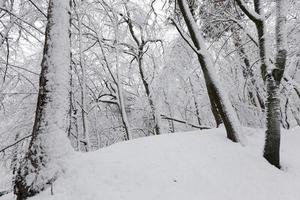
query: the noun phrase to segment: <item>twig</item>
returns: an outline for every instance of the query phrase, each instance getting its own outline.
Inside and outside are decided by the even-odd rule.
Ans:
[[[0,153],[3,152],[8,149],[19,143],[24,140],[31,137],[31,133],[30,135],[24,136],[24,137],[9,145],[0,150]]]

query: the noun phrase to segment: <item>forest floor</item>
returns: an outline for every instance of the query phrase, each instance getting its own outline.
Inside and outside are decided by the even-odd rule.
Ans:
[[[65,160],[67,167],[64,175],[59,178],[53,185],[54,196],[51,196],[50,189],[29,200],[164,200],[254,200],[264,200],[268,199],[277,200],[300,200],[300,128],[282,132],[282,145],[281,150],[282,170],[275,168],[262,158],[262,151],[264,140],[264,132],[260,130],[245,128],[246,141],[244,145],[233,143],[227,139],[223,128],[209,130],[177,133],[142,138],[116,144],[91,153],[76,153]],[[14,199],[13,194],[0,197],[4,200]]]

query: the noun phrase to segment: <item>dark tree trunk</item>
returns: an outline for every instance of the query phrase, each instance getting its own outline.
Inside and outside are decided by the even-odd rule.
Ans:
[[[210,56],[206,50],[203,39],[190,10],[188,7],[186,0],[178,0],[178,4],[181,12],[186,24],[192,40],[197,51],[197,56],[203,72],[206,85],[209,95],[212,106],[215,103],[217,107],[225,126],[227,134],[227,138],[235,142],[239,141],[238,135],[240,130],[239,129],[239,122],[227,95],[223,89],[220,84],[213,66]]]
[[[267,74],[267,91],[268,95],[267,100],[267,123],[266,138],[264,150],[264,156],[270,163],[280,169],[280,96],[279,87],[284,73],[286,62],[287,53],[286,29],[286,5],[286,1],[282,0],[276,0],[276,34],[275,32],[276,40],[276,51],[277,49],[275,68],[271,70],[271,73]]]
[[[222,118],[218,109],[218,107],[216,103],[216,101],[213,95],[212,88],[208,88],[208,85],[206,84],[207,89],[208,93],[208,96],[210,101],[211,109],[214,119],[215,119],[216,127],[218,127],[223,123]]]
[[[268,56],[266,42],[267,37],[265,23],[265,19],[263,19],[263,13],[262,4],[261,0],[254,0],[254,6],[255,14],[251,13],[246,6],[245,2],[242,0],[235,0],[241,9],[254,23],[256,27],[259,43],[259,53],[261,61],[261,72],[263,80],[266,82],[267,88],[267,96],[266,109],[267,115],[266,119],[267,123],[266,137],[264,151],[264,157],[273,165],[280,168],[280,106],[279,87],[285,68],[287,52],[286,48],[287,44],[286,39],[286,4],[287,2],[283,0],[276,0],[276,31],[275,35],[276,41],[276,49],[277,51],[275,67],[270,63],[270,59]]]
[[[267,95],[266,108],[267,126],[265,142],[264,153],[264,157],[272,164],[279,168],[280,168],[280,113],[280,99],[279,84],[274,80],[272,76],[268,76],[266,82],[267,80]]]

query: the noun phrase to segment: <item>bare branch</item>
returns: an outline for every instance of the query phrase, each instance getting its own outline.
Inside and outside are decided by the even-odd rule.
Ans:
[[[31,137],[33,135],[29,134],[31,135],[24,136],[24,137],[9,145],[5,147],[0,150],[0,154],[2,152],[6,152],[4,151],[14,146],[24,140]]]
[[[256,22],[260,22],[263,21],[262,15],[261,17],[258,13],[257,13],[254,11],[250,10],[244,1],[245,0],[236,0],[237,3],[242,11],[246,14],[249,19],[256,23]]]

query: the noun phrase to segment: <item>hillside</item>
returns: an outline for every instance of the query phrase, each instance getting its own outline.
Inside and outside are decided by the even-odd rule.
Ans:
[[[277,200],[295,200],[300,199],[300,159],[299,155],[300,149],[300,128],[282,133],[282,156],[283,170],[279,170],[266,162],[261,155],[264,137],[262,130],[246,129],[247,141],[244,147],[225,139],[225,129],[216,129],[204,131],[186,132],[142,138],[116,144],[92,153],[77,153],[66,160],[67,169],[64,175],[57,180],[53,187],[54,196],[50,196],[50,190],[46,191],[30,200],[128,200],[178,200],[182,199],[195,200],[203,199],[208,200],[264,200],[268,199]],[[1,199],[6,200],[14,199],[11,195],[6,195]]]

